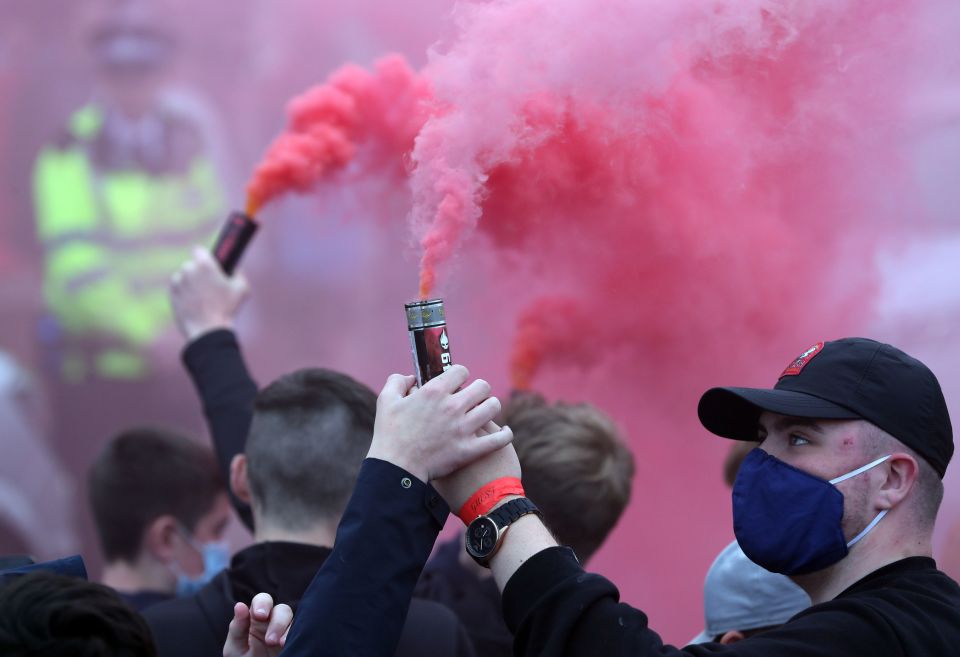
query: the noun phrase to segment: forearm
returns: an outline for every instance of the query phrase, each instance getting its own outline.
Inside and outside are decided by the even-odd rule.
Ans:
[[[531,514],[520,518],[510,526],[502,541],[500,548],[491,560],[490,567],[499,588],[502,592],[511,578],[522,565],[532,557],[541,551],[553,547],[557,547],[557,542],[543,524],[539,517]]]
[[[226,484],[230,479],[230,464],[235,455],[243,453],[252,418],[257,386],[247,370],[238,341],[232,331],[223,329],[209,332],[190,342],[183,351],[183,361],[193,381],[201,400],[209,431],[222,476]],[[241,519],[248,528],[252,529],[252,515],[249,506],[230,493],[231,501]]]
[[[448,507],[433,489],[393,464],[369,457],[363,465],[353,494],[339,526],[334,548],[300,602],[284,655],[337,656],[393,655],[416,583],[448,514]]]
[[[649,628],[647,616],[641,611],[619,602],[619,593],[613,584],[601,576],[584,572],[569,548],[553,547],[539,550],[514,571],[503,592],[503,607],[505,619],[515,637],[515,655],[529,657],[569,657],[601,655],[608,657],[698,657],[706,655],[731,655],[727,652],[717,652],[718,645],[692,646],[682,650],[663,643],[658,634]],[[530,536],[531,543],[544,540]]]

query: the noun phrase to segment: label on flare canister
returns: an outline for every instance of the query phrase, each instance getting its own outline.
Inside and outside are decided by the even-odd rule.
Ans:
[[[415,367],[418,387],[422,385],[451,367],[453,363],[449,347],[449,342],[442,300],[434,300],[408,303],[405,307],[407,315],[411,349]]]

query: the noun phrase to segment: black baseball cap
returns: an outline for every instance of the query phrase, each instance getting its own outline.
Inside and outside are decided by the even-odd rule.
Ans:
[[[874,424],[912,449],[929,463],[942,479],[954,450],[952,427],[947,407],[937,378],[924,364],[891,345],[864,338],[846,338],[813,345],[790,363],[772,389],[729,387],[712,388],[702,395],[698,407],[698,415],[703,426],[712,433],[731,439],[756,441],[759,416],[764,411],[790,416],[817,419],[864,419]]]

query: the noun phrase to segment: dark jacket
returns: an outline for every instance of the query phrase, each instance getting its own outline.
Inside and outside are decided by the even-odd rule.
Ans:
[[[461,565],[459,557],[464,550],[462,542],[458,537],[440,545],[426,565],[415,590],[416,596],[442,603],[453,611],[464,625],[478,655],[485,657],[513,657],[513,636],[503,618],[500,592],[492,577],[481,578]]]
[[[515,573],[504,590],[504,612],[509,626],[516,632],[516,655],[546,657],[575,656],[686,657],[932,657],[958,654],[960,643],[960,586],[937,568],[931,558],[913,557],[894,562],[864,577],[834,599],[803,610],[784,625],[730,645],[710,644],[691,645],[682,649],[662,644],[660,637],[647,626],[647,617],[640,611],[618,602],[618,593],[613,584],[601,576],[583,573],[570,549],[553,547],[534,556]]]
[[[222,329],[213,331],[201,336],[187,345],[182,354],[182,360],[198,392],[223,481],[230,482],[230,465],[234,456],[244,452],[246,440],[252,419],[254,401],[258,391],[257,386],[247,369],[235,334],[231,330]],[[234,496],[231,489],[229,493],[231,501],[241,520],[248,529],[253,529],[251,507]]]
[[[362,465],[354,491],[339,525],[332,554],[325,562],[302,599],[283,653],[283,657],[379,657],[392,654],[400,639],[403,620],[419,576],[450,510],[434,489],[393,464],[369,457]]]
[[[218,657],[221,653],[235,602],[240,601],[249,604],[253,596],[260,592],[268,592],[277,601],[284,601],[296,610],[301,596],[318,570],[330,553],[330,549],[295,543],[265,542],[248,547],[235,555],[229,568],[218,575],[195,595],[159,604],[148,609],[143,613],[154,634],[158,657]],[[403,628],[396,654],[411,657],[443,656],[468,657],[473,654],[468,638],[453,613],[438,603],[419,600],[413,600]]]
[[[148,608],[160,603],[173,599],[175,595],[156,591],[123,592],[117,591],[118,595],[123,599],[135,610],[141,612]]]

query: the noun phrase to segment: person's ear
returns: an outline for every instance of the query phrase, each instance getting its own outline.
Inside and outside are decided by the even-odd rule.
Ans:
[[[143,545],[143,550],[149,553],[153,558],[162,563],[169,563],[175,560],[178,541],[180,539],[177,520],[172,515],[161,515],[154,519],[148,526],[144,534]]]
[[[894,453],[887,461],[883,470],[886,474],[886,478],[882,483],[878,492],[879,498],[876,505],[881,509],[891,509],[898,505],[907,496],[914,485],[919,475],[919,465],[914,457],[904,453]]]
[[[245,454],[236,454],[231,461],[230,470],[230,486],[233,493],[238,499],[246,504],[250,505],[252,500],[249,483],[247,467],[247,460]]]
[[[744,639],[745,637],[743,633],[737,630],[732,630],[727,632],[720,638],[719,643],[725,645],[729,645],[735,643]]]

